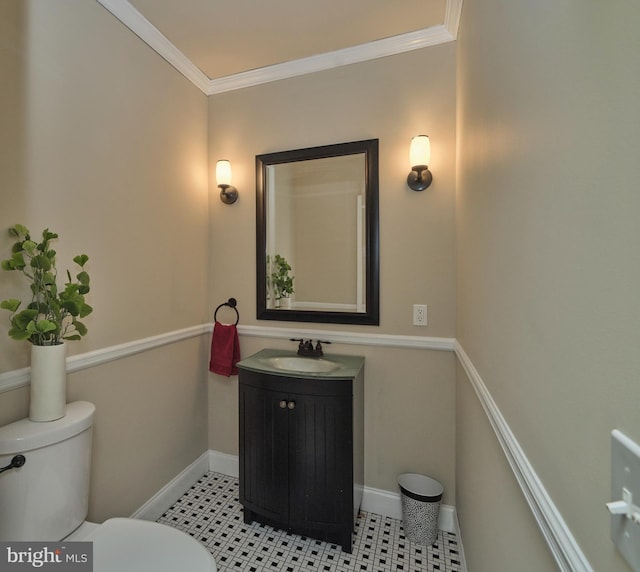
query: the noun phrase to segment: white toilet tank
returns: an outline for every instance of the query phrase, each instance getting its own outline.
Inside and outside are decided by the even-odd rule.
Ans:
[[[84,522],[88,508],[92,437],[92,428],[95,406],[88,402],[79,401],[67,404],[66,416],[53,422],[33,422],[28,419],[23,419],[0,428],[0,468],[9,465],[16,454],[24,455],[26,461],[22,467],[10,469],[0,474],[0,541],[57,541],[64,538]]]

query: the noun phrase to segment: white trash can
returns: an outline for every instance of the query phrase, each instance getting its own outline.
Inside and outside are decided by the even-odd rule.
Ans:
[[[438,534],[438,523],[441,500],[443,495],[443,486],[437,481],[424,475],[412,473],[408,473],[399,476],[398,481],[401,491],[403,524],[405,535],[410,541],[420,545],[431,546],[436,542]]]

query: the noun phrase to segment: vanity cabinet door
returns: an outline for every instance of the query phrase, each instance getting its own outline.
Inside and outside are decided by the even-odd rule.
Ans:
[[[240,501],[243,506],[245,524],[256,520],[284,528],[291,531],[340,544],[346,552],[351,552],[355,513],[360,501],[354,494],[355,481],[354,458],[354,443],[353,384],[351,380],[328,380],[288,378],[241,370],[239,382],[240,414],[239,429]]]
[[[289,491],[288,468],[289,459],[288,442],[288,409],[281,404],[288,402],[287,394],[240,384],[240,480],[242,484],[240,491],[240,501],[245,506],[244,522],[252,522],[251,510],[259,510],[266,518],[283,523],[288,520],[288,504]]]
[[[289,480],[290,484],[289,515],[290,524],[320,529],[329,529],[351,519],[353,479],[352,468],[351,396],[317,396],[289,394],[289,400],[295,402],[295,408],[289,411]]]

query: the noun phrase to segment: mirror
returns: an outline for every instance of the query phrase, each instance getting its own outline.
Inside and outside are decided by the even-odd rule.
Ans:
[[[257,319],[379,325],[379,241],[378,218],[378,139],[256,155],[257,215]]]

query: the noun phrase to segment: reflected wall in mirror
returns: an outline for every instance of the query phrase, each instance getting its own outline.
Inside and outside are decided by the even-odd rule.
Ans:
[[[379,325],[378,144],[378,139],[264,154],[256,156],[257,211],[257,319]]]

